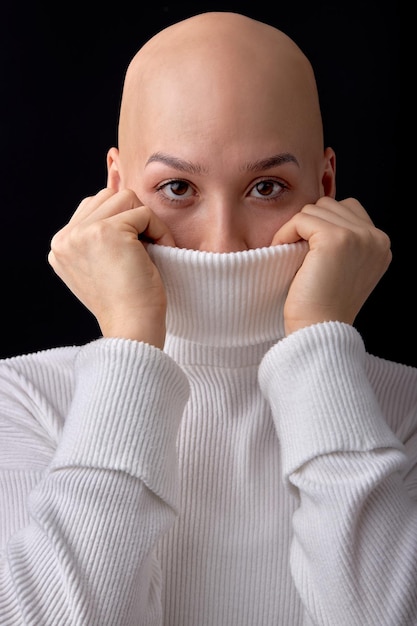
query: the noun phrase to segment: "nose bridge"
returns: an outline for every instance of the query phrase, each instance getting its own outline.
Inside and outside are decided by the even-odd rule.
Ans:
[[[244,226],[244,213],[238,202],[230,197],[223,194],[219,194],[212,197],[206,206],[206,217],[204,225],[204,231],[202,234],[202,249],[214,252],[233,252],[248,249],[245,239]]]

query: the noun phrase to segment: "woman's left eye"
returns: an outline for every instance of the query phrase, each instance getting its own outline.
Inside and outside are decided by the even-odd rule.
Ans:
[[[285,188],[285,185],[275,180],[268,179],[257,182],[251,189],[249,194],[257,198],[270,199],[275,199],[279,195],[280,195]]]
[[[182,198],[189,198],[194,194],[194,190],[188,182],[180,179],[175,179],[163,183],[157,187],[157,191],[163,193],[168,199],[175,200]]]

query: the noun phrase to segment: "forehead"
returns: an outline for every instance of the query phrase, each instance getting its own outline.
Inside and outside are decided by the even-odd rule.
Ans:
[[[189,150],[198,147],[210,154],[246,150],[245,146],[251,146],[255,152],[270,153],[295,150],[298,143],[306,148],[313,137],[315,141],[320,138],[320,121],[314,79],[308,64],[299,50],[292,45],[269,49],[259,42],[254,46],[232,38],[217,39],[210,48],[203,42],[170,42],[170,46],[158,45],[158,40],[145,48],[128,72],[122,103],[120,122],[120,146],[149,154],[160,151],[176,154],[179,148]]]
[[[158,84],[153,86],[138,98],[132,109],[127,140],[139,142],[152,151],[159,149],[171,151],[179,145],[196,144],[205,146],[207,150],[249,144],[296,143],[307,136],[309,132],[309,112],[304,110],[282,85],[271,83],[262,85],[256,80],[246,81],[242,78],[231,83],[215,77],[210,81],[206,76],[204,80],[193,80],[193,76],[183,74],[179,77],[168,74],[158,80]]]

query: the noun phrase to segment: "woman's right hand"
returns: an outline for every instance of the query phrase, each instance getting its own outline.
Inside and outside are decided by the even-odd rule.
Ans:
[[[174,239],[166,226],[150,209],[142,204],[133,191],[126,189],[117,192],[106,187],[94,196],[85,198],[80,204],[68,223],[53,236],[48,260],[53,269],[75,295],[95,316],[104,337],[117,337],[146,342],[163,348],[165,337],[166,294],[159,273],[139,238],[163,245],[175,246]]]

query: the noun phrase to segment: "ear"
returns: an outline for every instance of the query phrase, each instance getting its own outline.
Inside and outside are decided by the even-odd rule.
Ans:
[[[329,196],[327,197],[335,198],[336,194],[336,182],[335,178],[336,168],[336,156],[334,151],[331,147],[327,147],[324,153],[324,171],[322,177],[322,186],[324,195]]]
[[[108,150],[106,162],[107,162],[107,187],[108,187],[115,191],[119,191],[121,188],[121,177],[119,167],[119,152],[117,148],[113,147]]]

